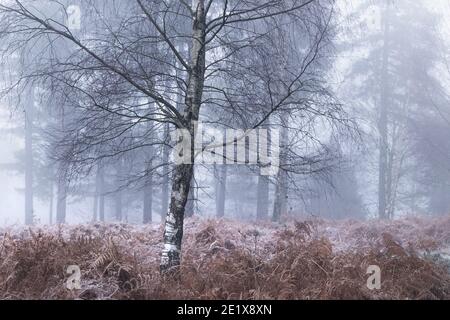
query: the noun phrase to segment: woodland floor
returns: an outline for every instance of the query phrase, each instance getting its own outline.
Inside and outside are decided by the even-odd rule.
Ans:
[[[191,218],[186,221],[181,281],[161,280],[158,270],[162,231],[159,225],[135,226],[116,224],[99,224],[61,227],[0,229],[0,299],[450,299],[450,217],[428,219],[410,218],[388,222],[373,222],[312,220],[299,222],[251,224],[226,220],[206,220]],[[367,277],[366,272],[368,265],[378,265],[381,269],[382,290],[369,290],[366,285]],[[81,290],[68,290],[65,285],[68,277],[66,270],[69,265],[79,265],[81,272]]]

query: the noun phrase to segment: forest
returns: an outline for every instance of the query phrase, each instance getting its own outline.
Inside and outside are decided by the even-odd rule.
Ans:
[[[450,300],[450,19],[450,1],[439,0],[0,0],[0,176],[0,300],[164,300],[168,299],[265,300]]]

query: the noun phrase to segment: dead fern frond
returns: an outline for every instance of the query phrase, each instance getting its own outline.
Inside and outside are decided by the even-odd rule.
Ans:
[[[108,240],[106,245],[102,250],[97,256],[93,262],[90,267],[93,269],[98,269],[102,268],[104,269],[103,273],[107,271],[108,266],[112,265],[113,264],[117,264],[119,261],[119,253],[117,247],[114,242],[111,236]]]

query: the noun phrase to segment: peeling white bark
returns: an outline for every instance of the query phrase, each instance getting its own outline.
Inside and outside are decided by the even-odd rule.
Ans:
[[[194,168],[193,161],[189,164],[177,164],[174,171],[170,207],[166,218],[164,236],[164,248],[162,252],[160,269],[163,274],[169,271],[178,271],[181,259],[181,248],[183,233],[183,227],[185,208],[189,193],[191,180],[193,175]],[[195,128],[198,121],[202,98],[204,84],[205,70],[205,31],[206,29],[204,0],[196,0],[195,5],[193,8],[195,14],[193,24],[190,67],[188,73],[188,88],[185,99],[184,122],[188,128],[177,128],[180,129],[186,129],[190,132],[191,141],[194,141]],[[195,154],[191,143],[191,155]]]

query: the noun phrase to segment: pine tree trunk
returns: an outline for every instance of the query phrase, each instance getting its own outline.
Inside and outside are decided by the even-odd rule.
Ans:
[[[57,195],[56,216],[56,220],[57,224],[62,224],[66,223],[67,197],[67,184],[68,176],[67,167],[64,162],[60,161],[58,164],[58,172]],[[62,104],[60,111],[59,118],[60,124],[60,128],[61,132],[65,132],[65,108]]]
[[[169,186],[170,188],[169,181],[169,147],[164,145],[162,159],[163,163],[163,170],[161,198],[161,210],[160,214],[161,216],[161,220],[163,223],[168,212],[169,198]],[[164,136],[166,140],[168,140],[169,134],[169,125],[165,123],[164,130]]]
[[[57,201],[56,216],[57,224],[62,224],[66,223],[66,202],[67,194],[66,175],[64,174],[60,177],[59,178],[57,188]],[[63,169],[59,171],[64,173]]]
[[[190,184],[190,190],[188,195],[188,199],[185,208],[185,216],[188,217],[193,217],[195,213],[195,200],[196,196],[195,193],[194,178],[194,174],[196,173],[193,173]]]
[[[33,134],[33,127],[34,91],[32,87],[29,87],[26,92],[25,103],[24,107],[25,111],[25,225],[32,225],[34,221],[34,217],[33,200],[33,140],[32,136]]]
[[[122,159],[117,160],[116,169],[116,180],[115,187],[116,185],[115,204],[115,217],[117,221],[121,222],[123,218],[123,200],[121,180],[123,178],[122,176],[122,172],[123,168]]]
[[[122,192],[120,191],[119,190],[115,196],[115,217],[116,221],[121,222],[123,218],[123,209]]]
[[[100,165],[98,165],[97,168],[97,170],[95,178],[95,185],[94,196],[93,201],[94,199],[93,210],[93,222],[97,222],[99,219],[99,207],[101,187],[100,184],[101,184],[100,177],[101,172]]]
[[[275,193],[274,207],[272,219],[274,221],[279,221],[281,216],[287,213],[288,190],[288,186],[287,173],[283,168],[287,161],[286,159],[288,150],[289,139],[288,128],[288,113],[281,113],[281,121],[280,146],[279,163],[280,167],[277,176],[277,181]]]
[[[95,222],[99,221],[98,220],[98,207],[99,199],[98,194],[96,191],[95,194],[93,198],[93,217],[92,221]]]
[[[378,210],[379,218],[383,219],[387,218],[387,176],[388,154],[388,104],[389,100],[388,95],[388,81],[389,77],[388,75],[389,53],[389,3],[386,4],[384,31],[384,43],[382,63],[381,89],[380,104],[380,111],[378,127],[380,137],[379,146],[379,170],[378,193]]]
[[[100,164],[98,167],[98,182],[99,190],[98,188],[99,206],[99,211],[98,216],[99,214],[99,219],[101,222],[105,222],[105,187],[104,174],[104,170],[103,168]]]
[[[49,209],[49,225],[52,225],[53,223],[53,216],[54,198],[54,186],[53,181],[49,184],[51,184],[50,189]]]
[[[153,173],[149,172],[147,174],[146,181],[143,192],[143,222],[144,224],[148,224],[152,222],[152,215],[153,193],[153,179],[152,174]]]
[[[216,215],[219,219],[225,216],[225,204],[226,196],[227,174],[227,168],[228,168],[226,164],[223,164],[218,166],[218,176],[216,182]]]
[[[121,222],[123,218],[122,205],[122,192],[120,191],[118,192],[117,192],[114,198],[114,211],[115,209],[114,215],[116,219],[116,221]]]
[[[286,214],[287,200],[287,176],[285,171],[280,169],[278,176],[275,194],[274,208],[273,213],[273,221],[277,222],[283,214]]]
[[[268,177],[261,174],[261,169],[260,167],[259,172],[257,186],[257,193],[256,216],[256,220],[264,220],[268,219],[269,215],[269,181]],[[271,126],[270,124],[270,120],[268,120],[265,126],[262,127],[262,129],[266,129],[268,134],[267,138],[267,142],[270,143],[270,130]],[[261,149],[263,141],[258,141],[259,147]],[[261,161],[261,159],[258,160]]]
[[[257,212],[256,214],[257,220],[265,220],[268,218],[269,214],[269,182],[268,177],[259,174],[258,178],[257,193]]]

